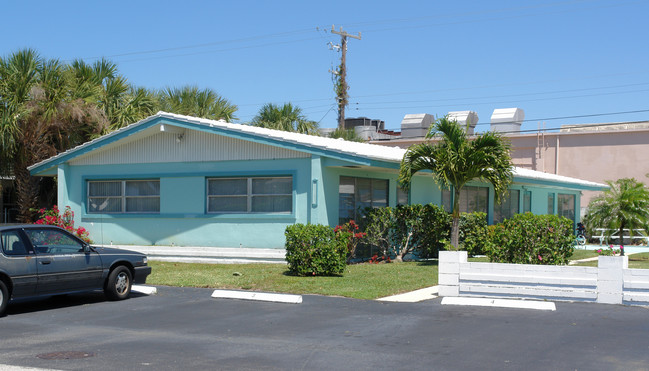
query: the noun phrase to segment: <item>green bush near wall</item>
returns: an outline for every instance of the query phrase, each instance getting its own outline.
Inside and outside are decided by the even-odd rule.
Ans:
[[[437,257],[440,250],[444,250],[449,240],[452,219],[450,214],[441,207],[433,204],[415,204],[411,205],[400,205],[394,208],[389,207],[366,209],[362,223],[362,230],[367,233],[366,246],[362,251],[368,251],[393,258],[410,254],[422,258]],[[461,248],[467,250],[471,255],[482,254],[482,246],[488,236],[487,231],[487,219],[485,213],[476,212],[474,213],[462,213],[460,221],[460,240]]]
[[[347,249],[347,242],[337,237],[332,228],[324,225],[304,224],[294,224],[286,228],[285,232],[286,242],[285,246],[286,250],[286,260],[288,264],[288,268],[291,273],[302,276],[324,276],[339,275],[343,273],[346,265]]]
[[[572,256],[574,236],[572,220],[554,215],[535,215],[531,213],[516,214],[516,215],[500,224],[488,227],[488,237],[487,242],[484,246],[485,253],[492,262],[514,263],[521,264],[542,264],[555,265],[568,263],[568,258]]]

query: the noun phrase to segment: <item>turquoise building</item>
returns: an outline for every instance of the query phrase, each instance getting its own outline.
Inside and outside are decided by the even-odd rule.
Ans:
[[[56,177],[58,186],[58,204],[60,208],[68,206],[74,211],[76,225],[85,227],[97,244],[265,248],[284,248],[284,227],[296,223],[327,224],[331,226],[357,217],[358,210],[368,206],[376,207],[409,203],[432,203],[449,207],[452,193],[440,189],[430,174],[416,174],[409,192],[399,189],[397,182],[399,167],[405,149],[319,137],[160,112],[155,115],[62,153],[30,167],[31,175]],[[490,224],[520,212],[561,214],[578,223],[581,190],[602,190],[605,185],[572,178],[517,168],[508,198],[499,205],[494,204],[494,190],[485,183],[475,182],[463,190],[461,205],[463,211],[481,210],[487,212]]]

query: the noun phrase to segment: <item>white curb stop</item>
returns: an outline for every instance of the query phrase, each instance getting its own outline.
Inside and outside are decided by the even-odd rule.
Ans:
[[[210,297],[215,298],[238,299],[247,300],[263,301],[296,304],[302,303],[302,295],[281,294],[243,291],[223,290],[215,290]]]
[[[132,285],[131,291],[147,295],[153,295],[157,294],[157,287],[138,285]]]
[[[498,307],[505,308],[528,309],[543,310],[556,311],[556,306],[554,302],[519,300],[498,299],[482,298],[454,297],[443,297],[441,304],[444,305],[456,305],[475,306]]]

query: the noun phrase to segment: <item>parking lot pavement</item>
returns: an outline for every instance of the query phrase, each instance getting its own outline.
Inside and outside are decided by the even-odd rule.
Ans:
[[[648,368],[649,326],[647,308],[581,303],[558,303],[556,311],[441,305],[441,298],[414,303],[385,302],[305,295],[301,304],[292,304],[213,298],[211,289],[158,287],[158,295],[135,295],[129,301],[107,302],[101,294],[72,295],[10,305],[7,316],[0,319],[0,364],[24,367],[67,370],[96,370],[259,369],[264,370],[309,369],[321,370],[378,369],[452,370],[465,369],[524,369],[528,370],[573,369],[599,370]],[[56,359],[58,355],[79,355],[75,357]]]

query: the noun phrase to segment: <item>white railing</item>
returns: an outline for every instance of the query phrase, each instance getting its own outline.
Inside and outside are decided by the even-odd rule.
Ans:
[[[590,237],[593,238],[599,239],[600,245],[604,244],[604,241],[611,240],[620,240],[619,230],[614,230],[602,228],[594,228],[595,233]],[[649,237],[644,229],[633,229],[633,234],[632,236],[629,229],[624,229],[623,239],[633,240],[637,239],[642,240],[647,244],[649,244]],[[607,235],[607,231],[612,231],[611,236]]]
[[[568,301],[586,301],[611,304],[632,304],[649,305],[649,269],[628,269],[628,256],[599,256],[597,267],[555,266],[475,262],[467,262],[467,251],[452,252],[443,250],[439,256],[439,296],[448,296],[534,299]]]

